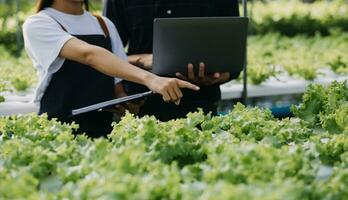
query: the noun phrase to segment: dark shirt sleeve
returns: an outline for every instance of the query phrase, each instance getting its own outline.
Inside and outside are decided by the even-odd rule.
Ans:
[[[105,16],[112,21],[115,25],[122,41],[124,46],[126,46],[128,42],[129,38],[129,30],[127,26],[127,17],[125,11],[126,9],[123,0],[105,0],[104,3],[103,15]]]

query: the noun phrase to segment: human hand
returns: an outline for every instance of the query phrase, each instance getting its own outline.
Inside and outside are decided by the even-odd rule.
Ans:
[[[225,72],[221,73],[220,72],[216,72],[212,74],[208,75],[205,72],[205,64],[201,62],[199,65],[199,70],[198,75],[195,75],[194,71],[194,67],[193,64],[188,64],[187,69],[188,67],[188,74],[189,75],[185,76],[179,72],[175,75],[179,78],[186,81],[190,81],[191,82],[199,85],[208,86],[216,84],[221,83],[228,81],[230,77],[230,73],[229,72]]]
[[[153,59],[153,55],[151,54],[137,54],[129,56],[128,57],[128,62],[134,65],[142,68],[146,70],[150,70],[152,69]]]
[[[143,100],[137,103],[129,102],[123,104],[115,105],[113,109],[114,113],[115,113],[120,117],[124,116],[126,112],[127,111],[128,111],[133,114],[136,115],[139,113],[141,106],[143,106],[145,101]]]
[[[124,116],[127,110],[131,113],[137,115],[139,112],[142,105],[144,105],[145,101],[146,100],[142,100],[142,101],[133,102],[129,102],[116,105],[111,108],[106,109],[106,111],[112,112],[119,116],[120,117]],[[115,98],[120,98],[128,96],[124,90],[122,82],[115,85]]]
[[[182,92],[181,92],[180,88],[185,88],[197,91],[201,88],[191,83],[175,78],[166,78],[155,75],[150,79],[149,78],[146,82],[147,87],[154,92],[162,95],[163,100],[166,102],[175,102],[176,106],[180,104],[180,101],[183,96]]]

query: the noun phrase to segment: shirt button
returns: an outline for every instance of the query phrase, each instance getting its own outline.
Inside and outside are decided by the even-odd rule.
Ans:
[[[169,15],[172,14],[172,10],[167,10],[167,14]]]

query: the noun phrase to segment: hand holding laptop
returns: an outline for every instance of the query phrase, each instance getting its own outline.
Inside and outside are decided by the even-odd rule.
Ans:
[[[132,64],[139,67],[150,71],[152,68],[153,59],[153,55],[151,54],[134,54],[136,55],[132,55],[128,56],[128,61]]]
[[[203,86],[207,86],[224,83],[224,82],[228,81],[230,77],[230,73],[228,72],[216,72],[209,74],[207,74],[205,69],[205,65],[202,61],[199,66],[198,65],[199,69],[197,74],[194,73],[194,65],[190,63],[187,66],[187,74],[186,76],[179,72],[176,73],[176,76],[181,79],[187,81]],[[132,55],[128,57],[129,62],[137,66],[147,70],[151,70],[152,68],[152,61],[153,55],[151,54],[135,54],[137,55]]]
[[[194,72],[194,68],[193,64],[188,64],[187,69],[188,67],[187,76],[184,75],[179,72],[176,73],[176,76],[181,79],[187,81],[200,85],[207,86],[224,83],[224,82],[228,81],[230,77],[230,73],[228,72],[215,72],[211,74],[206,74],[205,69],[205,65],[202,61],[199,65],[199,68],[198,73],[196,76]]]

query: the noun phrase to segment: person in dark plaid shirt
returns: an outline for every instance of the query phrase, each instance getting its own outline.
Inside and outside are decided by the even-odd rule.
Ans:
[[[128,47],[128,54],[129,62],[145,69],[150,69],[152,65],[153,22],[155,18],[193,17],[239,16],[238,0],[104,0],[104,15],[110,19],[115,24],[124,45]],[[200,85],[201,89],[199,92],[183,91],[184,96],[180,105],[178,106],[168,103],[163,103],[160,97],[154,96],[147,99],[145,103],[140,109],[139,116],[150,115],[154,115],[158,119],[162,121],[185,117],[188,112],[192,112],[197,110],[197,108],[202,108],[205,113],[211,112],[217,115],[217,103],[221,98],[221,93],[219,85],[237,77],[232,77],[229,72],[209,74],[204,74],[204,64],[202,63],[198,66],[188,65],[188,76],[186,77],[177,73],[178,77]],[[145,91],[146,88],[130,82],[122,82],[127,94],[133,94]],[[199,73],[194,75],[193,71],[193,67],[199,67]]]

